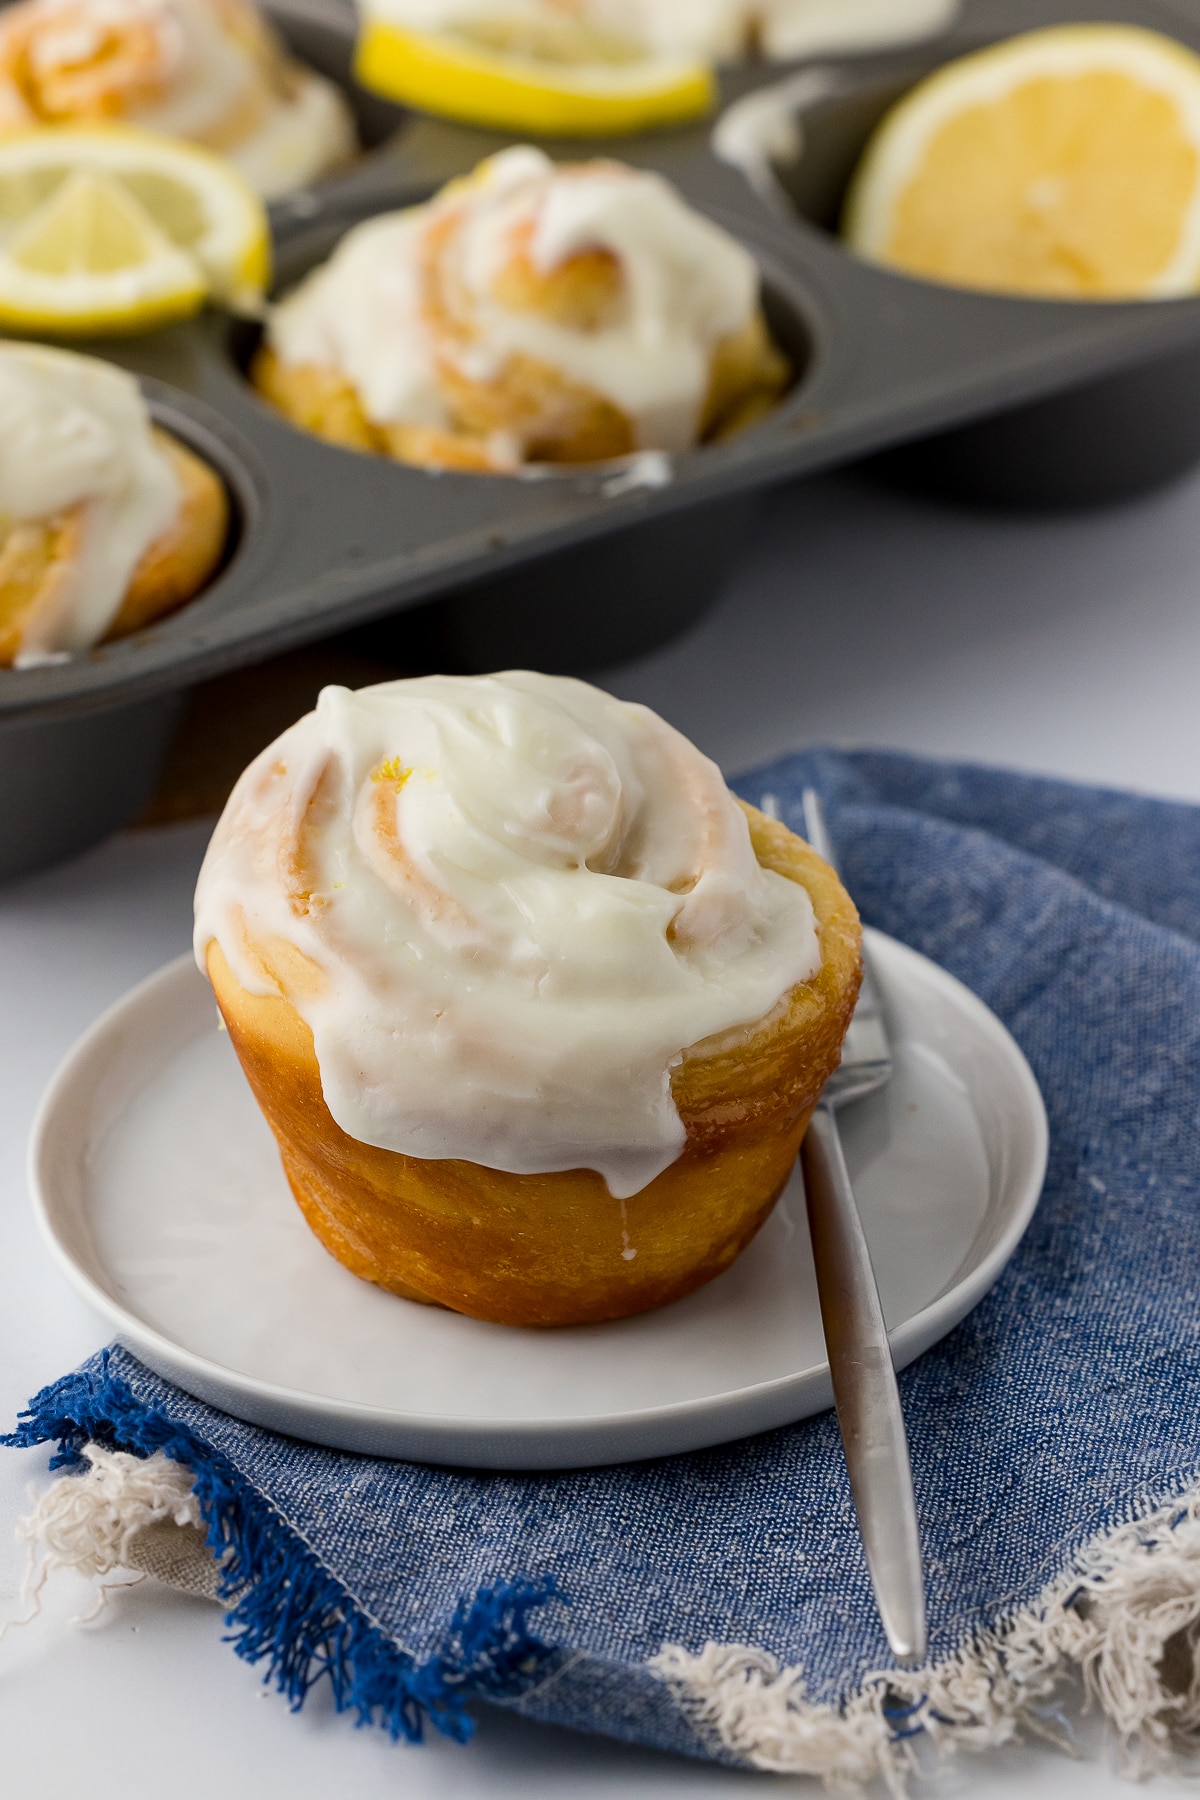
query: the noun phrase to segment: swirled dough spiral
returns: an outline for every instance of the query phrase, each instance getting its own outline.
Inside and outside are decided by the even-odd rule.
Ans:
[[[686,1135],[671,1092],[671,1070],[688,1051],[719,1034],[758,1024],[822,963],[812,902],[805,887],[759,865],[744,816],[714,765],[656,715],[573,680],[516,672],[494,677],[427,677],[363,690],[325,689],[315,710],[264,751],[240,780],[214,837],[197,886],[195,945],[202,967],[215,943],[246,993],[284,997],[311,1029],[326,1103],[338,1126],[356,1141],[422,1159],[455,1159],[519,1174],[592,1168],[618,1197],[639,1192],[678,1157]]]
[[[134,377],[98,359],[34,344],[6,343],[0,345],[0,666],[25,666],[82,652],[102,640],[137,630],[193,597],[217,567],[226,542],[230,505],[221,479],[198,456],[154,424]]]
[[[506,470],[527,462],[585,462],[639,450],[684,451],[739,410],[771,404],[788,381],[788,365],[771,341],[760,306],[757,264],[741,244],[689,207],[663,178],[609,161],[556,165],[538,149],[521,145],[494,156],[422,207],[371,219],[348,233],[331,258],[274,309],[253,379],[297,423],[352,447],[379,450],[410,462]]]
[[[305,183],[350,156],[355,146],[354,124],[345,101],[333,84],[288,59],[274,33],[249,0],[22,0],[0,13],[0,131],[22,130],[38,125],[117,120],[193,140],[230,157],[258,192],[269,198]]]

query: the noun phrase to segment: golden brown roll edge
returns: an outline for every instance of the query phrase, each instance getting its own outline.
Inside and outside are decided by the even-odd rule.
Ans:
[[[360,1143],[341,1130],[327,1110],[310,1030],[287,999],[252,995],[236,981],[217,943],[208,945],[208,969],[234,1048],[277,1142],[291,1189],[309,1225],[328,1250],[353,1273],[405,1297],[433,1303],[482,1319],[524,1327],[595,1323],[652,1309],[688,1294],[726,1269],[764,1223],[788,1178],[812,1109],[838,1059],[861,979],[861,933],[855,908],[833,871],[800,839],[751,807],[745,807],[758,862],[805,886],[814,904],[822,952],[821,968],[758,1024],[691,1048],[673,1072],[671,1088],[688,1136],[679,1158],[644,1189],[624,1202],[613,1198],[601,1176],[590,1169],[521,1176],[462,1161],[417,1159]]]
[[[101,641],[107,642],[143,628],[195,599],[211,578],[220,562],[228,534],[230,509],[224,482],[206,462],[168,433],[155,426],[153,434],[157,447],[167,456],[179,487],[180,499],[174,520],[147,548],[133,572],[124,599]],[[73,561],[81,555],[86,509],[81,503],[42,520],[20,521],[6,530],[0,525],[0,667],[11,665],[19,652],[27,619],[53,600],[59,584],[70,579]]]

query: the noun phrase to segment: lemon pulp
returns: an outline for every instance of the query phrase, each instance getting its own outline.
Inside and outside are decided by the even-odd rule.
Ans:
[[[264,209],[236,172],[216,156],[153,134],[120,127],[47,128],[0,139],[0,325],[23,330],[80,333],[139,331],[195,312],[210,295],[247,304],[261,294],[269,272],[269,243]]]

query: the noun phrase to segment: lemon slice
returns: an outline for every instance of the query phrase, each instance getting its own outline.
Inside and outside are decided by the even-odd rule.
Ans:
[[[204,303],[209,285],[196,259],[164,236],[147,213],[115,180],[78,170],[11,236],[0,256],[0,323],[20,329],[101,332],[145,329],[194,313]]]
[[[523,22],[506,31],[491,20],[474,27],[463,24],[436,34],[409,30],[387,18],[364,13],[357,46],[354,71],[360,83],[392,99],[447,117],[518,132],[566,136],[619,134],[702,116],[714,104],[716,89],[711,69],[693,59],[650,54],[627,40],[566,25],[558,32],[532,32]]]
[[[269,275],[269,238],[264,207],[233,168],[213,154],[159,135],[121,127],[47,128],[0,139],[0,325],[27,331],[100,333],[142,330],[194,313],[210,295],[241,307],[258,303]]]
[[[884,119],[864,155],[847,201],[843,233],[859,253],[910,273],[959,286],[1027,295],[1082,299],[1159,298],[1194,293],[1200,286],[1200,58],[1169,38],[1135,27],[1082,25],[1031,32],[950,64],[912,90]]]

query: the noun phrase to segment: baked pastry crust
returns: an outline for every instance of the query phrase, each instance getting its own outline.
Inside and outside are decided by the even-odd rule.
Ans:
[[[155,110],[181,98],[195,106],[194,78],[204,83],[207,71],[189,65],[186,47],[182,70],[172,49],[181,20],[154,16],[151,10],[105,6],[90,0],[60,0],[53,6],[20,0],[0,10],[0,132],[25,131],[43,125],[123,123],[160,129]],[[235,160],[254,151],[278,119],[292,113],[316,134],[308,167],[295,169],[293,186],[348,161],[355,151],[349,111],[338,97],[336,113],[304,117],[305,101],[319,92],[334,97],[334,85],[290,57],[275,30],[251,0],[208,0],[209,27],[218,33],[217,44],[234,75],[241,64],[243,79],[224,92],[222,109],[182,131],[181,135]]]
[[[633,421],[606,398],[566,379],[559,371],[529,356],[512,356],[498,379],[488,383],[469,381],[445,367],[441,376],[455,421],[453,428],[377,423],[368,417],[355,387],[336,369],[315,363],[287,363],[266,343],[257,350],[250,367],[250,382],[290,422],[340,447],[384,456],[416,466],[496,472],[509,466],[500,462],[493,446],[497,434],[524,438],[527,462],[587,465],[628,455],[637,448]],[[698,441],[713,442],[754,424],[769,413],[789,383],[791,368],[773,342],[761,311],[715,347]]]
[[[342,447],[366,451],[420,466],[512,472],[515,456],[525,463],[588,464],[619,458],[639,449],[636,421],[611,399],[535,355],[514,350],[496,369],[478,375],[479,327],[462,287],[454,249],[463,222],[454,197],[467,198],[480,182],[479,171],[443,189],[444,210],[430,217],[417,256],[421,315],[430,336],[436,381],[448,422],[443,428],[371,420],[353,383],[335,366],[283,359],[268,341],[261,346],[251,364],[250,380],[291,422]],[[509,253],[490,279],[491,298],[513,315],[539,320],[584,340],[617,323],[627,302],[626,279],[616,254],[601,245],[580,249],[543,269],[533,253],[534,222],[526,220],[509,235]],[[708,384],[697,416],[697,439],[704,442],[751,423],[770,409],[790,382],[791,367],[772,339],[760,305],[708,351]]]
[[[180,488],[180,504],[173,523],[146,550],[134,573],[121,608],[106,635],[111,640],[140,629],[193,599],[213,574],[223,553],[230,525],[230,504],[223,482],[207,463],[163,430],[154,427],[155,443],[167,455]]]
[[[325,1103],[310,1030],[286,998],[252,995],[237,982],[215,940],[207,948],[207,968],[237,1055],[279,1145],[285,1173],[305,1219],[326,1248],[353,1273],[399,1294],[507,1325],[548,1326],[602,1322],[658,1307],[691,1292],[725,1270],[761,1227],[787,1181],[812,1110],[837,1061],[861,980],[861,930],[853,904],[833,872],[802,840],[751,807],[745,807],[758,862],[805,887],[812,898],[821,943],[822,965],[811,979],[795,987],[765,1019],[691,1048],[672,1072],[672,1092],[688,1137],[679,1158],[645,1188],[624,1202],[613,1198],[600,1175],[590,1169],[521,1176],[462,1161],[420,1160],[360,1143],[338,1128]],[[271,960],[280,969],[280,946],[271,945]]]
[[[229,528],[229,500],[223,483],[207,463],[165,431],[152,429],[157,446],[167,456],[180,488],[180,501],[173,523],[148,547],[134,571],[124,599],[105,636],[105,642],[140,629],[193,599],[215,571],[223,552]],[[73,562],[80,552],[85,510],[81,504],[42,520],[20,521],[0,532],[0,666],[10,666],[18,653],[30,615],[55,604],[61,585],[70,578]]]

